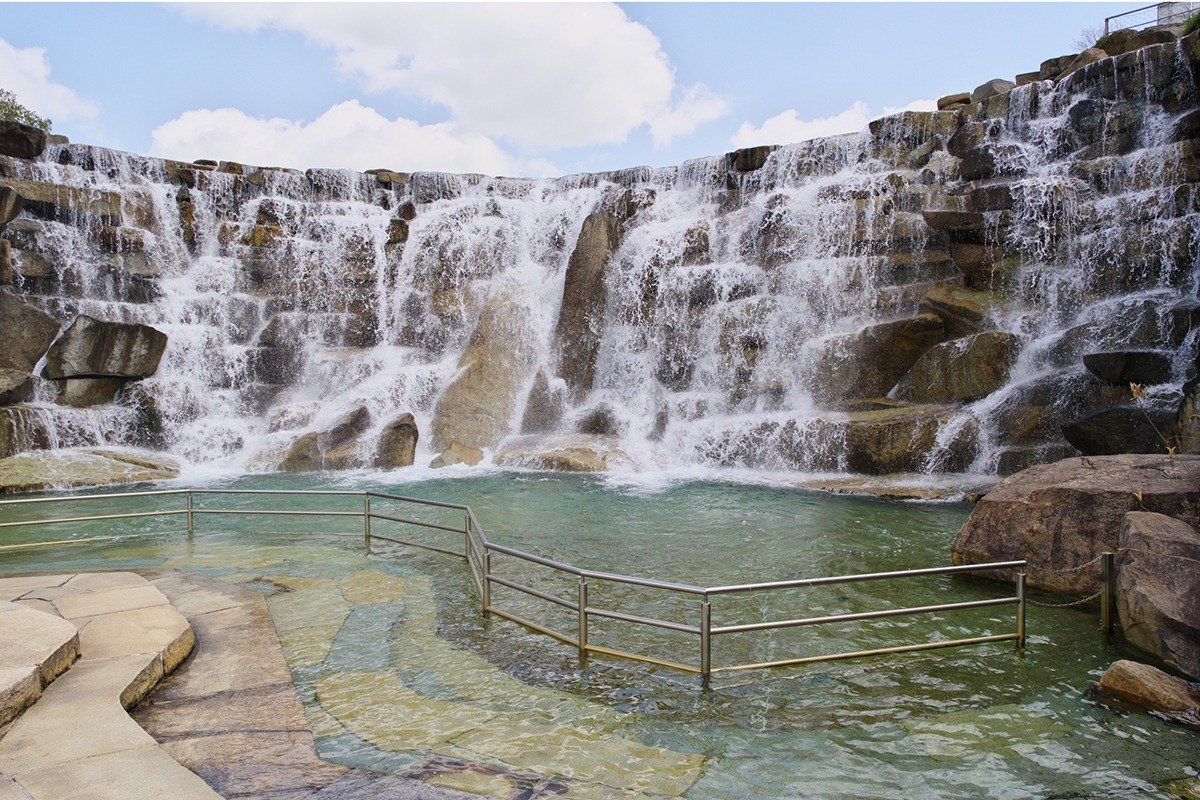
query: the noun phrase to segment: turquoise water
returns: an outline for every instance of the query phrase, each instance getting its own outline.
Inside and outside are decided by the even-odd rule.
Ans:
[[[0,572],[172,566],[257,588],[265,594],[325,758],[400,772],[498,797],[877,798],[1171,797],[1156,786],[1197,772],[1197,736],[1146,715],[1120,715],[1089,700],[1088,685],[1121,653],[1097,633],[1095,611],[1030,607],[1028,651],[1019,656],[1010,642],[765,671],[718,673],[707,690],[690,674],[597,656],[581,669],[574,649],[495,617],[482,618],[462,560],[376,541],[369,556],[364,550],[360,518],[198,516],[193,540],[181,533],[183,518],[98,522],[46,530],[0,529],[0,544],[114,533],[124,536],[171,530],[162,536],[0,553]],[[969,511],[967,506],[901,504],[756,485],[692,482],[646,488],[577,477],[494,473],[389,486],[376,475],[244,478],[219,484],[226,487],[374,489],[473,505],[491,540],[595,569],[705,585],[946,565],[952,537]],[[1013,606],[717,637],[713,666],[1013,631]],[[755,598],[730,597],[714,600],[714,625],[1000,597],[1012,586],[959,578],[935,577],[782,591]],[[694,665],[700,658],[695,637],[593,619],[591,642]],[[699,603],[660,591],[592,583],[590,605],[696,624]],[[197,507],[361,510],[361,498],[197,497]],[[494,603],[572,636],[576,616],[498,586]],[[492,572],[573,599],[576,585],[532,565],[495,555]],[[373,531],[458,548],[462,536],[375,521]],[[85,513],[181,507],[180,497],[89,503]],[[458,512],[419,512],[377,500],[375,510],[461,526]],[[48,511],[9,507],[0,516],[7,522]]]

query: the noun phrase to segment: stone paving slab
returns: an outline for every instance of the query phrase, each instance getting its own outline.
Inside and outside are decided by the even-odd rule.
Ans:
[[[5,730],[0,730],[0,775],[7,776],[8,784],[0,783],[0,800],[128,800],[132,798],[162,798],[166,800],[219,800],[219,796],[202,779],[179,764],[125,712],[140,701],[190,652],[195,640],[189,624],[158,589],[133,572],[0,578],[0,596],[23,605],[4,611],[0,634],[0,658],[30,649],[7,640],[26,642],[34,621],[63,635],[68,627],[80,659],[43,692],[40,698]],[[14,620],[23,621],[20,628],[8,624]]]
[[[75,626],[57,616],[16,603],[0,600],[0,728],[14,720],[40,697],[44,689],[75,662],[80,653],[80,639]]]

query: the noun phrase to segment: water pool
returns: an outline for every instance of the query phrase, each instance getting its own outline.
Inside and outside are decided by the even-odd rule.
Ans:
[[[357,519],[200,516],[190,543],[177,518],[114,521],[50,530],[0,529],[0,544],[117,532],[126,535],[173,529],[163,536],[0,553],[0,573],[170,566],[257,588],[265,594],[324,758],[408,774],[497,797],[765,798],[1173,797],[1158,785],[1197,772],[1197,736],[1145,715],[1120,715],[1088,699],[1087,686],[1120,653],[1097,634],[1094,612],[1031,607],[1027,653],[1019,657],[1009,643],[758,672],[720,674],[704,690],[696,677],[631,662],[594,658],[581,670],[574,650],[502,620],[481,618],[462,560],[378,542],[368,556]],[[964,506],[901,504],[753,485],[690,481],[646,490],[577,477],[496,473],[394,486],[376,476],[262,476],[223,481],[221,488],[370,488],[472,505],[494,541],[594,568],[701,584],[763,580],[945,565],[953,535],[970,509]],[[718,639],[713,662],[752,660],[1012,630],[1011,606]],[[714,608],[715,623],[995,597],[1004,590],[993,584],[943,577],[801,590]],[[592,640],[625,644],[662,657],[695,662],[694,638],[596,623]],[[692,611],[650,590],[613,589],[596,603],[635,599],[666,619]],[[541,621],[570,630],[569,624],[516,595],[496,598]],[[552,577],[512,561],[495,570],[544,587]],[[289,508],[332,507],[332,499],[290,498]],[[130,510],[105,501],[88,505],[87,514]],[[5,522],[30,514],[29,509],[0,509]],[[147,497],[141,508],[179,506]],[[452,512],[424,518],[454,523]]]

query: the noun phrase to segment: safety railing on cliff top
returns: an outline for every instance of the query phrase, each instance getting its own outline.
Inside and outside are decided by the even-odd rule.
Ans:
[[[1025,561],[1015,561],[704,587],[586,569],[491,542],[469,506],[374,492],[293,490],[181,489],[7,500],[0,501],[0,508],[176,496],[184,499],[183,508],[2,522],[0,528],[53,525],[134,518],[185,516],[188,539],[194,535],[197,515],[360,517],[361,534],[368,554],[374,540],[438,552],[464,559],[485,615],[493,614],[578,649],[581,662],[593,654],[623,658],[700,675],[706,682],[711,674],[1013,640],[1018,651],[1025,647]],[[726,635],[973,609],[1006,605],[1016,606],[1014,632],[906,644],[851,651],[717,666],[712,663],[712,639]],[[1014,595],[971,601],[713,626],[713,602],[732,595],[753,595],[800,587],[813,587],[1016,569]],[[605,619],[689,635],[697,638],[697,663],[684,663],[590,643],[588,630],[592,619]],[[698,603],[696,623],[681,623],[596,605],[589,598],[589,586],[603,583],[658,590]],[[197,496],[313,496],[362,498],[362,510],[322,510],[219,508],[195,505]],[[499,606],[492,596],[494,586],[504,587],[574,613],[575,625],[572,632],[559,631]],[[567,598],[495,573],[494,554],[547,568],[575,584],[574,597]],[[462,551],[383,534],[372,529],[375,520],[451,533],[462,537]],[[380,511],[380,503],[448,509],[463,513],[462,527],[442,524]],[[160,535],[147,533],[127,535],[114,534],[0,546],[0,552]]]
[[[1192,15],[1200,11],[1200,2],[1162,2],[1141,7],[1106,17],[1104,21],[1104,35],[1123,29],[1137,29],[1154,26],[1181,25]]]

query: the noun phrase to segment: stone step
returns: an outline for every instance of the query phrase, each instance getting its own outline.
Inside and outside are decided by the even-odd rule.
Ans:
[[[0,598],[0,729],[18,717],[41,696],[45,688],[69,668],[79,656],[80,644],[78,632],[74,625],[53,614]]]
[[[17,631],[6,624],[10,615],[32,612],[45,626],[65,633],[64,624],[71,628],[81,658],[37,699],[0,737],[0,775],[6,775],[12,785],[0,787],[0,793],[33,800],[105,800],[118,798],[160,797],[180,800],[217,800],[220,797],[200,778],[174,761],[125,711],[145,697],[160,680],[186,658],[194,645],[193,629],[155,586],[133,573],[93,573],[0,579],[0,599],[17,607],[3,612],[4,623],[0,623],[0,652],[8,651],[11,632]],[[12,634],[11,642],[25,640]]]

